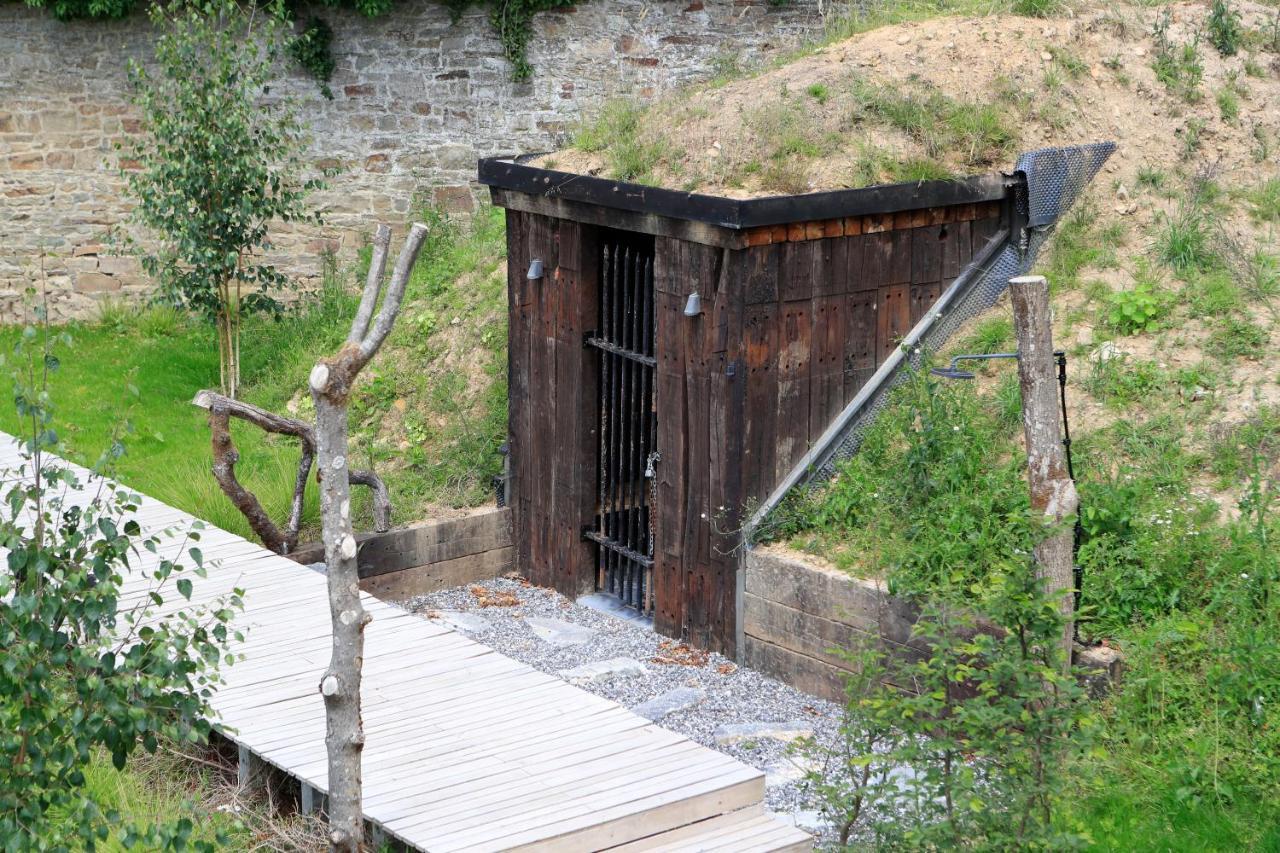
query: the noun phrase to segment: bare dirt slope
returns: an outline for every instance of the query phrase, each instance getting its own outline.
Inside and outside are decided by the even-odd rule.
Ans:
[[[569,171],[608,175],[637,159],[649,168],[635,176],[660,185],[729,196],[763,195],[865,185],[896,177],[894,165],[931,162],[942,172],[958,174],[1010,167],[1018,150],[1112,138],[1120,147],[1108,171],[1132,189],[1141,166],[1179,164],[1190,152],[1216,162],[1222,180],[1276,173],[1280,132],[1280,57],[1264,44],[1276,22],[1277,9],[1255,3],[1237,4],[1244,29],[1255,34],[1254,49],[1223,57],[1204,38],[1207,4],[1180,3],[1158,8],[1121,4],[1084,7],[1065,17],[1038,19],[1006,15],[964,18],[947,17],[881,28],[821,48],[794,61],[752,77],[696,89],[653,106],[639,119],[634,144],[647,157],[626,157],[633,141],[626,132],[614,135],[601,150],[568,149],[542,158],[542,164]],[[1185,45],[1196,43],[1201,82],[1188,91],[1159,81],[1154,66],[1162,48],[1154,27],[1164,14],[1170,16],[1163,47],[1177,59]],[[1236,91],[1237,114],[1225,118],[1216,95],[1228,88]]]
[[[1119,148],[1037,263],[1054,285],[1056,336],[1072,355],[1071,417],[1074,434],[1121,445],[1120,428],[1147,429],[1180,446],[1191,469],[1190,489],[1232,513],[1243,484],[1236,453],[1246,430],[1280,433],[1280,138],[1280,9],[1239,1],[1235,53],[1217,49],[1208,3],[1076,5],[1047,20],[1014,16],[942,17],[870,30],[750,77],[705,86],[648,107],[614,105],[568,149],[542,158],[545,166],[736,197],[792,193],[1011,168],[1020,150],[1109,139]],[[955,338],[958,351],[1010,348],[1007,305],[1000,305]],[[1001,378],[1000,368],[989,368],[978,383],[990,389]]]

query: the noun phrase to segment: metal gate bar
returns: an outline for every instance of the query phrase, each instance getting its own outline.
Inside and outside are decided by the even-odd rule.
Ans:
[[[587,335],[586,345],[600,351],[599,505],[593,524],[584,530],[584,537],[598,544],[597,586],[645,614],[653,609],[652,575],[653,553],[649,505],[653,463],[655,459],[656,420],[653,405],[655,367],[654,338],[653,246],[619,236],[601,240],[601,307],[598,331]]]

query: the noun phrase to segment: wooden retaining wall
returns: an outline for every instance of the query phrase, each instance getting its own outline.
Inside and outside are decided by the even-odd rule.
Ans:
[[[910,636],[919,612],[915,606],[889,595],[880,582],[855,578],[840,570],[793,557],[774,549],[750,549],[742,556],[745,575],[743,661],[746,665],[814,695],[836,701],[843,699],[843,674],[853,669],[835,650],[855,648],[873,641],[886,653],[908,659],[921,657],[925,647]]]
[[[796,688],[831,701],[844,702],[844,675],[854,668],[838,651],[874,644],[884,653],[904,662],[921,659],[929,653],[927,644],[910,636],[920,611],[916,606],[890,595],[880,581],[856,578],[833,567],[773,547],[747,550],[742,557],[745,575],[743,663]],[[1122,659],[1117,651],[1106,646],[1075,646],[1072,659],[1081,682],[1095,698],[1106,694],[1122,675]],[[906,690],[914,689],[911,683],[892,681],[894,685]],[[998,630],[986,625],[980,631]]]
[[[509,509],[492,508],[459,518],[429,521],[384,533],[361,534],[357,537],[359,544],[358,559],[362,590],[385,600],[400,600],[503,575],[512,569],[513,555]],[[301,548],[289,557],[303,564],[324,561],[323,546],[313,545]]]

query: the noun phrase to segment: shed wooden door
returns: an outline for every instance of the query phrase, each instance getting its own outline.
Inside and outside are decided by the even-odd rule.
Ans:
[[[597,509],[584,535],[597,544],[597,588],[615,595],[644,614],[653,610],[653,541],[650,511],[654,471],[658,456],[655,407],[654,240],[647,236],[602,230],[597,234],[600,256],[599,323],[585,343],[599,355]]]
[[[597,419],[592,408],[597,396],[597,365],[592,352],[583,346],[584,335],[594,328],[598,318],[598,257],[594,228],[573,221],[508,210],[509,370],[509,423],[512,525],[516,571],[540,586],[550,586],[573,598],[595,588],[595,545],[583,539],[582,531],[596,504]],[[541,261],[542,275],[528,277],[534,260]]]

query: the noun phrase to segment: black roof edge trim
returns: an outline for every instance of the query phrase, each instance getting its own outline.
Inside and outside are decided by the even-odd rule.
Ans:
[[[996,172],[959,179],[904,183],[853,189],[747,199],[735,199],[673,190],[536,167],[520,162],[528,157],[485,157],[478,162],[478,180],[483,185],[533,194],[704,223],[735,230],[772,225],[972,203],[1004,199],[1018,178]]]

